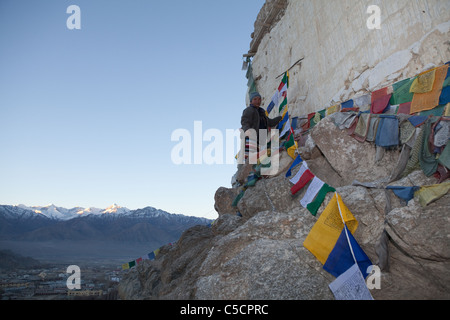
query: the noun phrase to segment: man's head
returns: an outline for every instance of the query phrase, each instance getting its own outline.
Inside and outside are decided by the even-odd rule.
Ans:
[[[252,94],[251,92],[249,99],[250,97],[250,104],[256,107],[260,107],[261,103],[261,95],[257,92],[253,92]]]

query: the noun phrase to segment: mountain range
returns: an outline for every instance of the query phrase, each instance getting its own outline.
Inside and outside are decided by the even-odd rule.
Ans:
[[[184,231],[196,225],[209,225],[212,221],[208,219],[177,214],[171,214],[165,211],[151,207],[132,210],[114,204],[106,209],[76,207],[69,209],[52,205],[28,207],[24,205],[0,205],[0,249],[7,249],[23,255],[38,259],[83,256],[109,258],[107,257],[125,258],[140,253],[145,254],[154,250],[165,244],[176,242]]]
[[[56,219],[61,220],[69,220],[77,217],[86,216],[92,214],[96,215],[113,214],[121,214],[130,212],[130,210],[126,208],[114,204],[105,209],[101,209],[92,207],[89,208],[75,207],[71,209],[67,209],[62,207],[58,207],[54,204],[50,204],[46,206],[37,206],[29,207],[22,204],[16,206],[11,206],[33,212],[44,216],[48,218]]]

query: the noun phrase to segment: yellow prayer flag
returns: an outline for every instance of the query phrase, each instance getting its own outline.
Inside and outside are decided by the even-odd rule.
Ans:
[[[298,142],[294,141],[294,145],[290,147],[286,150],[288,154],[291,158],[296,159],[297,155],[296,157],[296,151],[298,147],[297,143]]]
[[[332,114],[338,112],[340,108],[340,105],[336,105],[332,106],[328,108],[327,107],[326,114],[327,116]]]
[[[442,90],[443,83],[447,74],[448,65],[444,65],[435,69],[435,77],[433,86],[431,91],[424,93],[414,93],[411,105],[410,112],[411,114],[432,109],[439,105],[439,98],[441,94]]]
[[[424,72],[418,75],[416,79],[413,82],[410,88],[410,92],[413,93],[424,93],[429,92],[433,89],[433,85],[435,80],[436,67],[434,69]]]
[[[425,186],[421,187],[419,191],[417,191],[415,195],[417,196],[422,207],[426,206],[432,202],[437,200],[449,192],[450,188],[450,181],[435,185]]]
[[[448,117],[450,117],[450,103],[448,103],[445,108],[445,110],[443,116]]]
[[[319,112],[316,112],[314,117],[313,120],[316,124],[320,122],[321,118],[321,116]]]
[[[341,197],[336,192],[333,198],[320,216],[318,220],[311,230],[303,244],[323,265],[327,260],[329,255],[333,249],[344,227],[342,220],[342,217],[351,233],[353,234],[356,230],[358,226],[358,222],[343,202]],[[340,210],[343,216],[341,217]]]
[[[122,270],[126,270],[129,269],[129,265],[130,264],[126,263],[122,265]]]

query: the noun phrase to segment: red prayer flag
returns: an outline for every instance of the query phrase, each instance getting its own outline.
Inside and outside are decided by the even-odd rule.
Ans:
[[[299,191],[310,181],[315,177],[313,173],[308,169],[303,173],[303,174],[299,180],[291,189],[291,193],[294,195]]]

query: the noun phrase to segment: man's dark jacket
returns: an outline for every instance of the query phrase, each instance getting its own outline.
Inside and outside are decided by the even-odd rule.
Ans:
[[[271,128],[275,126],[280,122],[282,118],[281,116],[271,119],[267,117],[263,108],[259,108],[252,105],[248,106],[243,112],[241,119],[241,125],[244,132],[245,132],[249,129],[255,129],[258,136],[259,136],[259,129],[266,129]]]

